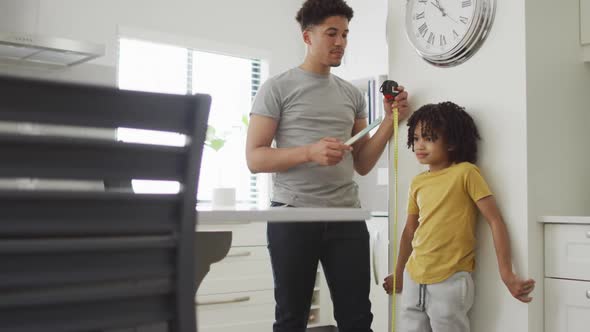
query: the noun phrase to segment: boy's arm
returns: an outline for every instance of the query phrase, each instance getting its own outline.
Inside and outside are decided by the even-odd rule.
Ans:
[[[403,286],[403,273],[406,264],[413,250],[411,242],[412,242],[415,232],[418,227],[418,215],[410,214],[407,217],[406,223],[400,241],[398,256],[395,274],[396,274],[396,293],[401,293]],[[383,287],[388,294],[392,293],[393,282],[392,275],[390,275],[384,279]]]
[[[406,264],[413,250],[411,243],[414,237],[415,232],[419,225],[418,219],[418,215],[414,214],[409,214],[407,217],[406,224],[402,233],[400,241],[400,245],[396,269],[396,273],[398,273],[398,277],[403,276],[403,272]]]
[[[488,223],[491,229],[497,257],[500,274],[503,281],[509,290],[513,297],[528,304],[532,299],[529,295],[533,290],[535,286],[535,281],[531,279],[525,280],[519,278],[512,270],[511,252],[509,239],[507,229],[495,201],[494,196],[490,195],[476,202],[478,208]]]

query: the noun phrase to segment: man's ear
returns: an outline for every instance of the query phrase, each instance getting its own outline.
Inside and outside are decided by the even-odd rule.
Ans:
[[[312,32],[308,29],[305,29],[303,32],[303,40],[307,45],[311,45],[311,38],[310,33]]]

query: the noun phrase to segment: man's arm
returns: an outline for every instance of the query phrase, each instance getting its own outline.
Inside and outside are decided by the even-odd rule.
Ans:
[[[394,131],[393,124],[393,106],[397,107],[399,111],[399,122],[403,121],[409,115],[408,95],[403,86],[399,86],[400,93],[396,96],[395,101],[389,101],[384,98],[384,102],[385,116],[376,133],[371,138],[367,135],[357,141],[353,146],[354,169],[361,175],[366,175],[373,168],[383,152],[387,143],[391,137]],[[352,136],[367,127],[367,119],[357,119],[354,124],[353,129]]]
[[[247,135],[246,146],[246,157],[248,167],[252,173],[269,172],[278,172],[285,171],[295,166],[305,163],[313,161],[325,166],[334,165],[341,161],[345,152],[352,149],[345,145],[338,139],[327,137],[315,143],[298,147],[286,148],[272,148],[271,145],[274,138],[278,125],[278,121],[270,117],[253,114],[250,118]]]
[[[535,281],[531,279],[525,280],[521,279],[513,272],[512,267],[510,243],[508,235],[507,229],[495,201],[494,196],[490,195],[476,202],[478,208],[488,223],[491,229],[495,247],[497,259],[501,277],[503,281],[509,290],[513,297],[528,304],[532,299],[529,295],[533,290],[535,285]]]

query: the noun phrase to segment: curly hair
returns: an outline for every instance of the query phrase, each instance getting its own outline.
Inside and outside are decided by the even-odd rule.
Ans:
[[[418,124],[421,124],[422,135],[431,137],[435,141],[442,136],[450,148],[449,153],[449,161],[458,163],[466,161],[474,164],[477,160],[477,141],[481,139],[478,130],[471,116],[461,107],[451,102],[447,101],[441,103],[424,105],[411,115],[408,121],[408,134],[407,147],[414,151],[414,133]]]
[[[347,5],[345,1],[341,0],[308,0],[302,5],[295,18],[300,25],[302,31],[314,25],[322,23],[327,17],[336,16],[344,16],[349,22],[353,16],[353,9]]]

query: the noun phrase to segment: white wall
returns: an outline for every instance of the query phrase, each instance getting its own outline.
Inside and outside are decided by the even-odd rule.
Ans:
[[[419,58],[407,40],[404,25],[406,0],[394,0],[389,2],[389,76],[404,83],[410,92],[412,105],[418,107],[424,104],[450,100],[466,107],[468,112],[474,117],[483,139],[480,145],[479,166],[494,192],[508,227],[513,247],[513,255],[516,271],[528,275],[527,177],[527,150],[525,46],[525,4],[523,0],[500,1],[491,33],[482,48],[467,62],[457,67],[449,68],[437,68],[428,64]],[[476,271],[474,275],[476,284],[476,300],[470,315],[472,330],[477,332],[500,331],[528,331],[528,307],[512,298],[499,276],[490,230],[485,221],[480,220],[477,232],[478,242]],[[413,155],[405,147],[407,131],[405,127],[402,133],[400,171],[400,220],[405,220],[406,193],[411,178],[421,170]]]
[[[346,0],[347,4],[353,8],[354,15],[349,25],[348,44],[342,65],[332,70],[333,73],[348,80],[352,80],[387,74],[388,64],[388,52],[386,32],[387,18],[387,0]]]
[[[543,238],[542,227],[537,222],[539,216],[548,215],[590,215],[590,183],[588,145],[590,141],[590,132],[587,127],[590,122],[590,63],[582,63],[580,45],[580,0],[561,0],[557,6],[555,1],[547,0],[527,0],[526,4],[527,58],[527,83],[528,163],[528,190],[529,253],[543,252]],[[542,331],[542,301],[537,301],[531,308],[529,316],[530,331]],[[542,287],[543,261],[539,255],[529,255],[530,272],[538,279],[537,287]]]
[[[63,70],[55,71],[25,70],[21,68],[0,67],[0,73],[88,82],[111,85],[116,84],[117,42],[119,26],[206,41],[245,50],[258,50],[268,55],[270,62],[269,70],[272,75],[297,65],[302,61],[304,54],[298,26],[294,18],[301,2],[296,0],[283,1],[267,0],[243,1],[169,0],[165,1],[147,0],[127,0],[123,1],[109,0],[94,1],[84,0],[3,0],[0,7],[0,28],[6,31],[14,30],[89,41],[106,44],[106,55],[90,63]]]
[[[527,175],[527,130],[526,69],[524,1],[504,2],[499,6],[494,27],[485,45],[472,59],[458,67],[442,69],[431,66],[418,57],[408,42],[404,31],[405,1],[399,0],[389,1],[387,22],[388,64],[382,63],[380,56],[385,49],[381,43],[380,20],[388,2],[377,0],[370,1],[348,0],[355,11],[355,16],[351,22],[347,61],[332,72],[347,79],[355,79],[377,74],[383,68],[388,68],[388,76],[406,86],[410,93],[413,106],[418,107],[426,103],[451,100],[467,107],[477,122],[483,138],[480,148],[480,165],[497,197],[507,223],[513,244],[513,254],[517,272],[528,275]],[[477,299],[471,314],[473,331],[541,331],[529,327],[528,313],[531,308],[513,299],[500,279],[490,231],[483,219],[478,226],[478,258],[475,276],[477,287]],[[407,189],[412,177],[422,170],[411,153],[405,147],[407,131],[405,123],[401,125],[400,137],[399,232],[404,226]],[[380,200],[388,191],[374,185],[375,177],[370,174],[358,180],[366,208],[376,206],[371,202]],[[378,167],[387,167],[387,157],[379,161]],[[388,210],[394,211],[391,203]]]

